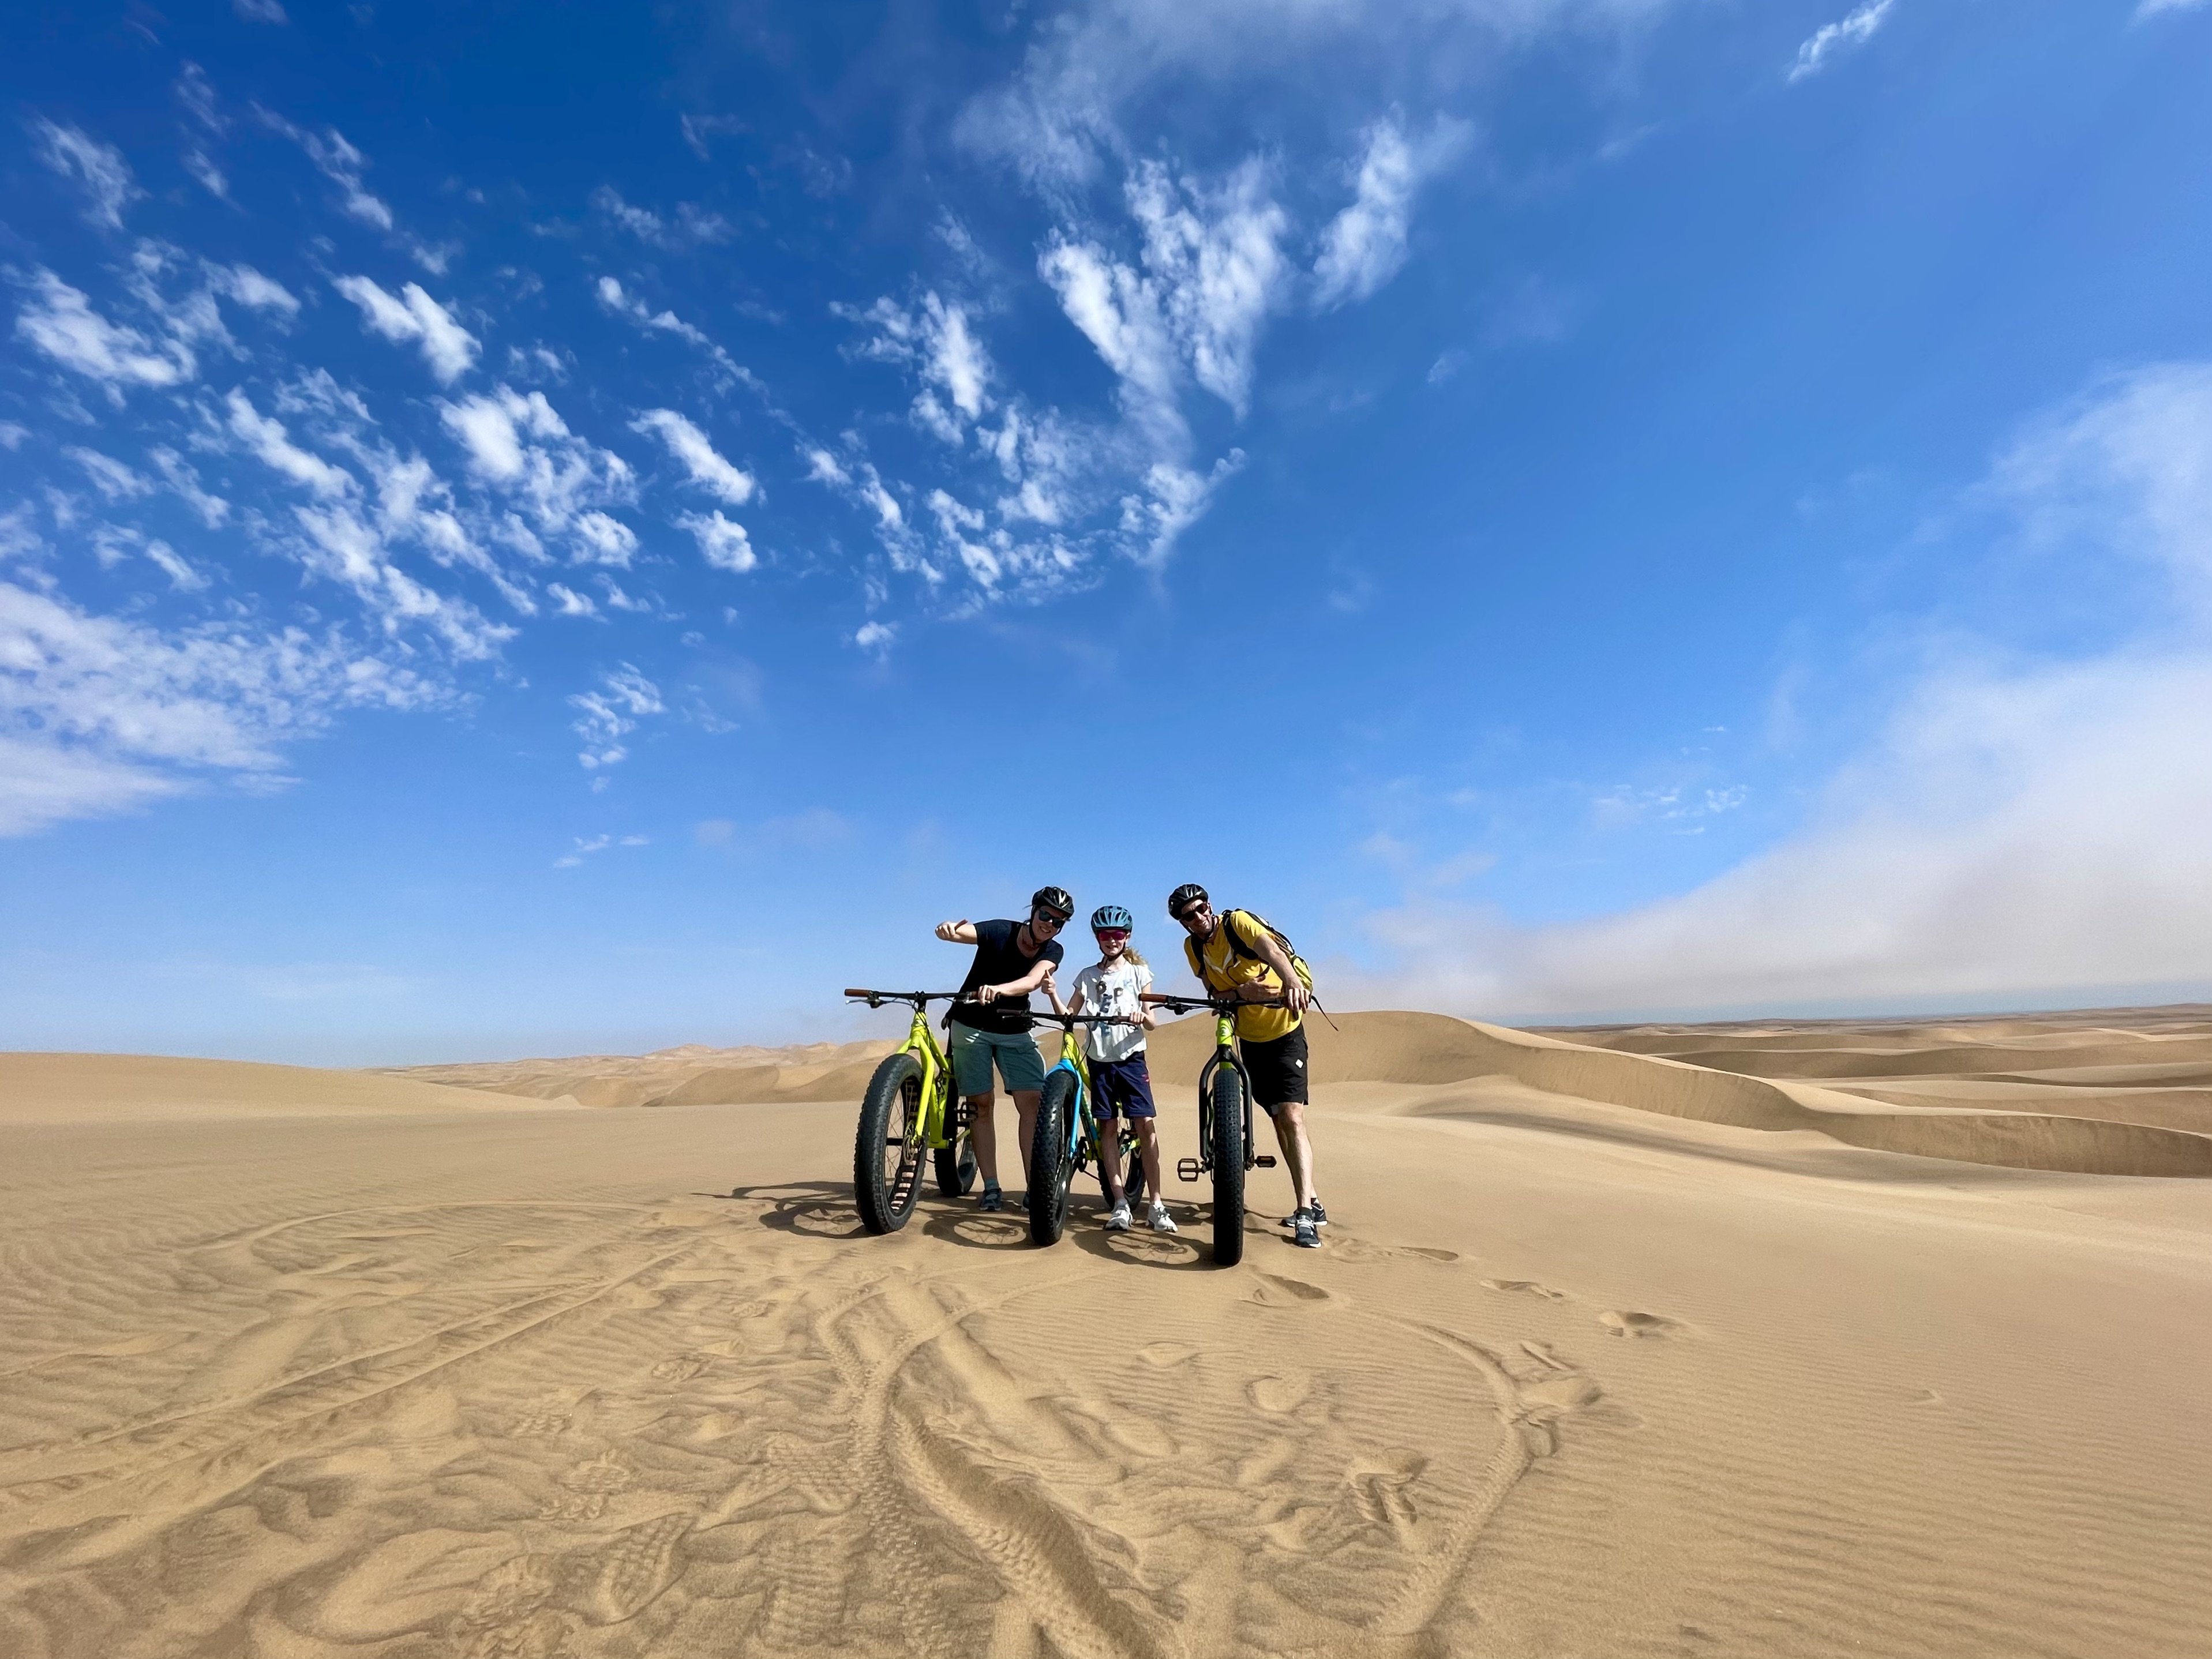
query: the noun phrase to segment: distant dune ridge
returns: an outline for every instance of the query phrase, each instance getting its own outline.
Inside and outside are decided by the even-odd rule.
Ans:
[[[1997,1018],[1927,1024],[1840,1022],[1818,1028],[1648,1026],[1524,1032],[1422,1012],[1360,1012],[1310,1021],[1316,1083],[1441,1085],[1498,1077],[1551,1092],[1683,1118],[1769,1131],[1814,1130],[1854,1146],[2014,1167],[2140,1176],[2212,1176],[2212,1009],[2158,1010],[2134,1029],[2091,1024],[2087,1015],[2043,1022]],[[415,1067],[392,1077],[610,1107],[716,1104],[857,1097],[890,1041],[775,1049],[685,1048],[647,1055]],[[1194,1074],[1212,1045],[1211,1022],[1185,1019],[1153,1034],[1154,1066],[1165,1075]]]
[[[1419,1012],[1341,1015],[1313,1029],[1314,1130],[1332,1222],[1317,1252],[1288,1243],[1281,1171],[1254,1173],[1243,1264],[1214,1269],[1206,1188],[1170,1183],[1179,1235],[1107,1235],[1089,1182],[1059,1247],[1030,1248],[1022,1218],[927,1194],[903,1233],[866,1237],[850,1201],[854,1098],[902,1021],[864,1042],[350,1072],[128,1056],[0,1054],[0,1656],[33,1659],[698,1659],[826,1653],[1085,1659],[1421,1659],[1461,1652],[2113,1659],[2201,1651],[2212,1612],[2212,1010],[2162,1009],[2003,1020],[1730,1024],[1524,1033]],[[1152,1054],[1168,1163],[1194,1149],[1193,1086],[1211,1022],[1156,1032]]]

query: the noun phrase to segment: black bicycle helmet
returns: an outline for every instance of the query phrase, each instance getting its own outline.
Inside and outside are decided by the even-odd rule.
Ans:
[[[1129,911],[1124,907],[1110,904],[1103,906],[1094,912],[1090,920],[1090,926],[1094,932],[1110,929],[1133,932],[1133,920]]]
[[[1057,886],[1047,886],[1039,889],[1032,895],[1031,911],[1044,909],[1056,914],[1063,922],[1071,918],[1074,908],[1073,898],[1066,890]]]
[[[1167,907],[1170,916],[1180,922],[1182,911],[1192,904],[1210,902],[1209,896],[1205,889],[1194,883],[1186,883],[1174,890],[1169,896]]]

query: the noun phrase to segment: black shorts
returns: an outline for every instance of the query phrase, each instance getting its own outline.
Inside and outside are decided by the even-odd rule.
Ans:
[[[1096,1115],[1103,1120],[1124,1116],[1132,1120],[1153,1118],[1158,1115],[1152,1094],[1146,1057],[1141,1052],[1122,1061],[1089,1060]]]
[[[1251,1081],[1256,1103],[1272,1114],[1279,1105],[1309,1103],[1308,1043],[1303,1024],[1281,1038],[1267,1042],[1243,1041],[1240,1051]]]

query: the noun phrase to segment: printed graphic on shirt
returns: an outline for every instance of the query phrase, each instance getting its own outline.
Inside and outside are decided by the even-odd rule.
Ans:
[[[1153,976],[1149,966],[1128,963],[1125,957],[1109,968],[1094,963],[1079,972],[1073,985],[1085,1012],[1130,1017],[1141,1013],[1140,995],[1152,986]],[[1113,1025],[1085,1027],[1086,1055],[1095,1060],[1121,1060],[1144,1051],[1146,1036],[1141,1026]]]

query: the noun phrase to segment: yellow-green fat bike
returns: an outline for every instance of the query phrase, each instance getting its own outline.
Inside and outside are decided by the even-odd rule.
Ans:
[[[1124,1121],[1117,1146],[1100,1146],[1087,1061],[1077,1030],[1079,1025],[1139,1024],[1133,1017],[1030,1012],[1032,1023],[1058,1024],[1063,1030],[1061,1055],[1046,1075],[1031,1133],[1028,1216],[1031,1243],[1044,1247],[1057,1243],[1066,1226],[1073,1181],[1078,1171],[1087,1167],[1107,1194],[1106,1158],[1115,1158],[1134,1176],[1133,1188],[1125,1185],[1125,1194],[1134,1201],[1144,1185],[1137,1139]]]
[[[927,1006],[933,1001],[958,1001],[960,993],[891,992],[848,988],[843,994],[876,1009],[891,1002],[910,1005],[915,1012],[906,1042],[880,1063],[871,1079],[860,1110],[854,1151],[854,1186],[857,1207],[865,1230],[878,1236],[896,1231],[906,1224],[919,1198],[925,1155],[933,1161],[939,1189],[945,1197],[958,1197],[971,1188],[977,1170],[966,1108],[953,1092],[951,1061],[929,1026]]]
[[[1249,1169],[1275,1167],[1276,1158],[1255,1152],[1252,1085],[1235,1042],[1237,1010],[1256,1005],[1221,998],[1200,998],[1146,993],[1141,1000],[1180,1014],[1206,1009],[1215,1015],[1216,1048],[1201,1070],[1198,1088],[1200,1155],[1177,1160],[1177,1179],[1190,1183],[1211,1175],[1213,1197],[1213,1261],[1221,1266],[1234,1266],[1243,1253],[1245,1175]]]

